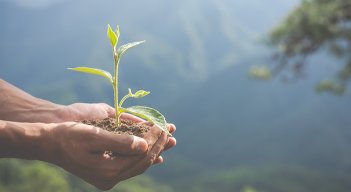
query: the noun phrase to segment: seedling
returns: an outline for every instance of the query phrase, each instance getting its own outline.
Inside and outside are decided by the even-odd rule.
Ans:
[[[143,106],[134,106],[126,108],[122,107],[122,105],[126,99],[131,98],[141,98],[149,94],[150,92],[142,90],[132,93],[131,89],[128,89],[128,94],[123,97],[119,102],[118,97],[118,92],[119,94],[118,85],[118,69],[120,60],[122,55],[129,49],[140,44],[146,41],[132,42],[121,46],[117,49],[118,40],[120,35],[119,27],[118,26],[114,32],[109,24],[108,26],[107,35],[112,45],[112,49],[114,64],[114,74],[113,76],[107,71],[100,69],[85,67],[68,68],[68,69],[80,72],[101,76],[107,79],[111,84],[113,88],[114,94],[114,102],[116,121],[116,126],[120,125],[120,117],[122,113],[129,113],[151,122],[164,131],[169,135],[171,135],[168,130],[166,121],[164,116],[159,112],[155,109],[149,107]]]

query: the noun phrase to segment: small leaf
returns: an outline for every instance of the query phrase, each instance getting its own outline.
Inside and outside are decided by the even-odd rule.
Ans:
[[[172,136],[169,132],[167,128],[167,123],[164,116],[159,112],[155,109],[149,107],[143,106],[134,106],[126,109],[122,108],[122,112],[124,112],[129,113],[144,119],[155,124],[158,127],[169,135]]]
[[[150,94],[150,92],[142,90],[137,91],[134,95],[133,93],[132,96],[134,98],[141,98],[149,94]]]
[[[263,80],[267,80],[271,78],[272,76],[272,72],[268,67],[264,66],[261,66],[255,65],[251,67],[249,71],[249,77],[253,79]]]
[[[115,48],[117,44],[118,38],[116,34],[112,29],[110,25],[108,25],[107,35],[110,41],[113,48]]]
[[[130,48],[131,48],[145,42],[146,41],[140,41],[138,42],[134,42],[126,44],[123,45],[118,48],[118,52],[117,50],[118,55],[121,55]]]
[[[86,67],[78,67],[74,68],[67,68],[70,70],[86,73],[102,76],[106,78],[112,83],[113,83],[113,79],[111,74],[109,72],[99,69],[92,68]]]
[[[129,87],[128,92],[128,94],[123,97],[120,102],[119,105],[121,107],[125,101],[127,99],[131,97],[134,98],[141,98],[149,94],[150,92],[142,90],[137,91],[134,95]]]

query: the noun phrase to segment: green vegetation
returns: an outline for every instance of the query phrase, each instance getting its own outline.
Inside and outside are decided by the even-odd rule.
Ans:
[[[1,191],[11,191],[22,192],[33,191],[42,192],[51,191],[55,192],[68,191],[70,187],[64,172],[56,168],[43,163],[35,161],[31,162],[16,160],[10,160],[0,160],[0,187]]]
[[[345,91],[345,87],[342,86],[337,82],[330,80],[325,80],[321,82],[316,86],[316,91],[319,93],[324,91],[328,91],[333,93],[336,94],[340,95],[344,93]]]
[[[100,191],[91,185],[68,173],[49,164],[37,161],[30,161],[10,159],[2,159],[0,162],[0,191],[5,191],[26,192],[30,191],[41,192],[73,192],[77,191],[84,192],[96,192]],[[137,192],[141,191],[150,192],[174,192],[170,187],[160,183],[156,183],[151,177],[143,175],[134,178],[127,181],[122,182],[109,191],[114,192]]]
[[[343,61],[344,65],[339,67],[339,71],[333,78],[333,86],[329,83],[323,82],[317,85],[317,91],[320,92],[326,91],[337,94],[342,94],[348,82],[351,78],[351,30],[350,26],[351,18],[351,1],[347,0],[303,0],[301,4],[291,12],[289,16],[270,34],[270,43],[279,48],[274,57],[277,61],[277,64],[273,70],[274,75],[285,69],[291,69],[296,76],[300,75],[305,67],[307,58],[320,52],[326,50],[331,54]]]
[[[271,78],[272,76],[271,71],[265,66],[252,66],[250,69],[249,74],[250,78],[257,79],[267,80]]]
[[[348,192],[351,186],[351,177],[325,173],[304,167],[296,166],[246,166],[224,170],[226,171],[217,171],[204,175],[200,174],[197,176],[182,180],[174,180],[172,186],[157,182],[152,177],[145,175],[139,176],[120,183],[115,187],[108,191],[113,192],[168,192],[181,191],[194,192],[217,191],[230,192],[234,191],[241,192],[270,192],[274,191],[285,192],[308,192],[312,191],[327,192]],[[0,162],[0,191],[14,191],[18,192],[35,191],[41,192],[52,191],[64,191],[69,192],[73,191],[90,192],[98,192],[99,190],[76,177],[60,169],[58,169],[46,163],[35,161],[29,161],[9,159],[2,159]]]
[[[345,192],[349,190],[351,186],[350,182],[351,178],[342,178],[339,176],[323,174],[323,173],[301,167],[289,166],[265,166],[257,167],[254,166],[250,167],[242,167],[212,174],[211,176],[207,175],[199,178],[189,186],[190,190],[185,190],[188,191],[198,192],[209,191],[219,191],[228,192],[232,191],[243,192],[270,192],[274,191],[283,192],[309,192],[313,191],[324,192],[336,191],[340,192],[344,191]]]
[[[111,191],[122,192],[169,192],[174,192],[174,190],[169,186],[164,185],[159,183],[157,183],[150,177],[141,175],[121,183],[113,190]]]
[[[120,35],[119,27],[118,26],[114,32],[108,24],[107,34],[112,46],[112,50],[114,62],[114,74],[113,76],[108,72],[104,70],[94,68],[84,67],[68,68],[71,70],[101,76],[107,79],[111,84],[113,88],[114,94],[114,102],[116,121],[116,125],[118,126],[120,121],[119,120],[121,114],[125,112],[125,113],[129,113],[135,115],[151,122],[155,124],[165,132],[169,135],[172,135],[168,131],[166,122],[165,118],[161,113],[154,109],[149,107],[143,106],[134,106],[127,108],[123,108],[122,105],[127,98],[141,98],[149,94],[150,92],[142,90],[137,91],[136,93],[132,93],[130,88],[127,95],[122,98],[120,103],[118,97],[119,92],[118,87],[118,73],[119,65],[121,57],[127,50],[144,42],[145,41],[134,42],[126,44],[121,46],[117,49],[118,40]]]

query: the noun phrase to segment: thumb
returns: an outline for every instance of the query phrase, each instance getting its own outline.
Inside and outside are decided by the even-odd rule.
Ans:
[[[109,151],[110,151],[116,154],[125,155],[137,155],[145,153],[148,149],[148,145],[146,141],[142,138],[136,136],[123,134],[114,134],[104,130],[101,130],[98,134],[99,136],[96,143],[94,150],[98,152]]]

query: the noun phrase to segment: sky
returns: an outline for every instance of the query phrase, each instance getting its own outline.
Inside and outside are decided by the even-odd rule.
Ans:
[[[6,2],[11,3],[20,7],[31,9],[36,9],[47,8],[51,6],[66,2],[72,0],[0,0],[0,2]]]

